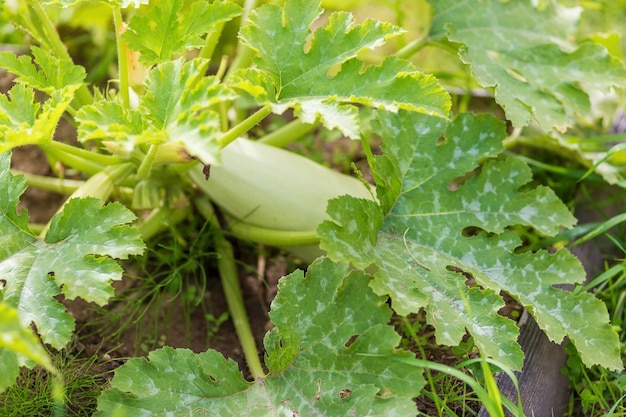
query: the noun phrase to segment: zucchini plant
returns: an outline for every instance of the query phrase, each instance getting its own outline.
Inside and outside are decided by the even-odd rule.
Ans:
[[[86,81],[89,71],[72,60],[50,17],[60,10],[70,14],[81,8],[100,7],[82,0],[61,0],[42,5],[38,0],[23,0],[2,5],[2,23],[24,31],[34,45],[0,53],[0,67],[16,75],[15,84],[0,101],[0,308],[10,313],[2,316],[0,390],[13,383],[21,366],[50,365],[33,345],[32,324],[43,343],[60,349],[71,340],[75,324],[57,297],[80,298],[103,305],[113,294],[112,282],[123,274],[115,260],[142,253],[145,241],[193,211],[214,224],[218,265],[230,310],[254,381],[246,381],[234,363],[212,350],[199,354],[166,347],[123,364],[99,400],[99,416],[152,415],[415,415],[414,399],[425,385],[421,362],[397,347],[400,339],[389,322],[392,313],[403,316],[425,310],[439,343],[454,346],[469,332],[482,355],[510,369],[521,370],[523,358],[515,322],[498,314],[504,291],[528,309],[552,341],[572,340],[585,364],[621,370],[620,343],[603,303],[590,293],[564,291],[554,285],[584,283],[583,267],[567,249],[524,251],[519,226],[552,237],[577,221],[549,187],[532,185],[532,172],[524,160],[504,150],[528,131],[557,143],[562,132],[593,111],[590,97],[626,84],[626,73],[619,59],[593,38],[577,42],[575,29],[582,9],[546,2],[485,0],[478,2],[437,1],[422,5],[423,34],[371,18],[358,22],[349,11],[324,12],[319,1],[295,0],[265,4],[219,0],[103,1],[113,23],[117,52],[117,74],[100,90]],[[242,305],[232,248],[223,234],[290,249],[311,262],[307,272],[297,271],[282,279],[270,315],[275,328],[264,337],[265,363],[261,365]],[[374,182],[343,175],[283,148],[315,129],[333,130],[362,143]],[[458,53],[457,65],[471,87],[492,91],[506,119],[465,111],[466,89],[419,68],[425,48]],[[26,213],[17,209],[20,197],[29,184],[72,193],[47,226],[30,224]],[[9,170],[12,149],[27,144],[42,148],[59,178],[45,178]],[[293,120],[259,138],[254,128],[269,116],[289,112]],[[62,118],[76,126],[79,145],[75,146],[53,137]],[[64,179],[67,170],[81,172],[85,181]],[[373,137],[382,140],[381,155],[369,147]],[[230,49],[234,58],[215,59]]]

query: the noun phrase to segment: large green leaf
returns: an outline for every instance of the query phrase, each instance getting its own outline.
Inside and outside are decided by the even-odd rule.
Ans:
[[[417,396],[424,384],[421,369],[404,365],[392,359],[396,357],[411,358],[411,353],[394,350],[401,339],[387,323],[392,315],[383,298],[376,296],[368,287],[369,278],[361,272],[351,272],[347,264],[335,264],[326,259],[320,259],[309,267],[306,277],[300,270],[280,280],[278,296],[272,305],[271,318],[276,327],[265,336],[267,377],[251,383],[244,380],[233,361],[227,361],[218,352],[210,351],[196,355],[187,350],[166,348],[150,353],[148,360],[139,358],[131,360],[116,371],[111,390],[103,392],[99,400],[100,417],[187,415],[209,413],[219,416],[361,416],[408,416],[417,414],[412,398]],[[380,355],[374,358],[363,354]]]
[[[202,37],[213,31],[216,25],[224,23],[241,14],[241,8],[233,2],[221,1],[196,1],[187,4],[182,0],[170,0],[168,1],[154,2],[149,5],[146,13],[134,16],[130,21],[129,28],[122,36],[122,40],[128,43],[129,47],[141,53],[139,60],[147,66],[168,61],[175,55],[179,55],[187,50],[202,47],[205,41]]]
[[[359,138],[359,125],[356,104],[362,104],[392,111],[402,108],[446,117],[450,109],[450,99],[434,77],[417,72],[410,63],[394,58],[388,58],[378,66],[367,67],[356,56],[361,51],[382,45],[388,37],[402,33],[401,29],[392,25],[369,19],[360,24],[354,24],[352,15],[346,12],[336,12],[330,15],[328,23],[312,32],[310,28],[322,12],[318,1],[300,0],[289,0],[282,8],[275,5],[265,5],[255,10],[251,15],[248,24],[239,32],[243,42],[258,54],[254,61],[257,67],[240,71],[231,83],[248,92],[263,104],[270,104],[276,113],[281,113],[288,108],[294,108],[297,116],[306,122],[312,123],[319,119],[330,129],[338,128],[349,137]]]
[[[0,294],[0,299],[18,310],[20,321],[25,326],[34,323],[43,341],[56,348],[61,348],[70,340],[75,322],[56,298],[61,294],[68,299],[82,298],[103,305],[113,294],[112,281],[121,278],[122,269],[112,258],[125,258],[130,254],[142,253],[144,246],[138,231],[128,225],[136,217],[121,204],[115,203],[103,206],[101,201],[94,198],[72,199],[65,205],[63,210],[52,218],[50,228],[43,240],[34,236],[28,227],[28,218],[25,212],[17,213],[19,198],[25,189],[25,177],[12,175],[9,170],[10,152],[0,155],[0,214],[0,277],[5,283]]]
[[[221,83],[215,76],[204,77],[209,62],[200,58],[185,62],[181,59],[160,64],[150,70],[145,81],[145,93],[141,96],[138,109],[126,109],[118,99],[98,101],[92,105],[82,107],[76,116],[79,123],[79,140],[84,141],[94,139],[105,139],[114,142],[123,149],[123,153],[130,153],[138,144],[170,144],[179,145],[206,165],[218,162],[220,149],[216,141],[220,133],[220,116],[209,108],[215,104],[236,98],[235,94]]]
[[[621,62],[610,55],[603,46],[590,42],[577,45],[570,40],[574,37],[581,8],[568,8],[549,1],[540,11],[528,0],[510,1],[492,0],[472,1],[438,0],[432,2],[435,12],[430,36],[436,37],[446,34],[449,39],[462,45],[459,52],[461,59],[471,65],[472,72],[479,84],[485,87],[495,87],[495,99],[500,103],[515,126],[526,126],[533,118],[545,129],[556,127],[562,129],[574,122],[574,115],[586,115],[590,113],[589,92],[608,91],[610,86],[626,85],[626,73]]]
[[[517,253],[522,241],[510,228],[516,225],[532,227],[542,234],[555,235],[562,226],[571,227],[576,220],[548,187],[528,188],[532,173],[524,163],[512,158],[498,157],[505,134],[504,124],[487,115],[475,116],[463,114],[447,127],[443,120],[415,113],[401,112],[397,115],[381,111],[373,128],[384,140],[384,155],[375,159],[373,167],[380,204],[350,197],[341,197],[330,202],[328,212],[333,220],[323,223],[318,229],[324,248],[332,259],[351,262],[360,269],[375,267],[375,279],[371,285],[377,294],[390,294],[395,311],[403,315],[424,308],[436,330],[438,343],[456,345],[468,330],[484,353],[518,369],[522,363],[522,353],[516,342],[518,332],[513,322],[496,314],[503,302],[499,295],[501,289],[512,295],[531,312],[550,338],[559,343],[566,335],[574,342],[587,365],[598,364],[611,368],[621,368],[618,337],[609,324],[605,305],[590,294],[574,295],[570,292],[554,288],[555,284],[584,282],[585,274],[578,260],[564,248],[552,254],[545,251]]]
[[[118,6],[125,8],[132,6],[135,8],[139,8],[143,4],[148,4],[150,0],[100,0],[111,7]],[[69,7],[87,3],[91,2],[93,0],[50,0],[45,2],[45,4],[52,4],[50,5],[58,4],[64,7]]]

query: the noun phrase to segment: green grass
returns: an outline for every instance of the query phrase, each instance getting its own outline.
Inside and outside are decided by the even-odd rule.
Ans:
[[[195,309],[202,308],[208,324],[206,343],[217,333],[219,327],[228,317],[227,315],[213,316],[205,304],[207,283],[213,272],[207,269],[216,257],[212,244],[213,237],[210,228],[200,215],[179,224],[152,240],[144,256],[135,259],[126,266],[125,280],[130,283],[128,287],[118,292],[106,308],[96,308],[100,316],[89,324],[98,334],[111,340],[115,340],[130,329],[134,329],[136,342],[134,348],[135,354],[144,354],[168,343],[164,335],[173,320],[184,320],[188,340],[189,337],[190,320]],[[163,308],[175,300],[179,302],[183,310],[182,314],[172,317],[169,308]]]
[[[626,373],[614,371],[610,371],[596,367],[589,369],[584,367],[578,355],[572,345],[565,346],[569,356],[566,372],[572,387],[572,391],[567,416],[573,416],[582,415],[591,417],[602,416],[626,416],[626,406],[623,396],[626,391]],[[626,262],[620,262],[609,268],[593,280],[593,287],[587,289],[596,291],[596,295],[606,303],[613,324],[620,335],[621,343],[622,359],[626,361],[626,313],[624,306],[626,299]],[[619,241],[615,240],[616,244],[621,245]]]
[[[504,400],[501,396],[493,379],[493,372],[501,370],[497,363],[483,359],[474,344],[472,338],[468,337],[456,347],[448,347],[437,345],[432,327],[426,324],[424,313],[404,318],[394,318],[396,328],[402,336],[401,347],[415,352],[417,357],[422,359],[425,372],[426,385],[422,391],[420,397],[416,399],[420,412],[419,416],[475,416],[483,405],[495,416],[502,415],[505,405],[517,415],[522,415],[515,404],[502,405]],[[502,369],[515,381],[513,373],[506,369]]]
[[[49,417],[53,416],[84,417],[90,416],[95,412],[97,399],[101,391],[107,386],[110,366],[96,355],[88,357],[82,357],[80,353],[71,354],[64,350],[60,352],[51,352],[54,364],[59,370],[64,381],[65,397],[65,410],[59,409],[53,399],[53,378],[42,368],[36,367],[31,370],[23,369],[16,383],[0,395],[0,416],[7,417]]]

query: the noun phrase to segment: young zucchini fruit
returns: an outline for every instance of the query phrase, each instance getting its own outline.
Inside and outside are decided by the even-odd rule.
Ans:
[[[323,220],[327,219],[326,208],[329,200],[342,195],[347,195],[373,200],[373,191],[357,179],[329,169],[293,152],[245,139],[239,138],[222,150],[222,165],[211,167],[210,176],[207,180],[201,166],[194,167],[190,172],[191,178],[226,214],[243,223],[262,228],[280,231],[314,231]]]

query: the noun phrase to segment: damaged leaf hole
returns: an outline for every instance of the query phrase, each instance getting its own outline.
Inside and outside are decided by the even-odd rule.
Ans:
[[[466,182],[473,177],[477,176],[482,172],[482,168],[480,166],[464,174],[455,178],[449,182],[447,187],[449,191],[456,191]]]
[[[470,288],[476,286],[476,282],[474,276],[470,273],[456,266],[452,265],[445,266],[448,271],[459,274],[465,278],[465,285]]]
[[[351,396],[352,395],[352,391],[350,389],[346,388],[344,389],[342,389],[339,394],[340,399],[345,399]]]
[[[345,348],[348,349],[349,349],[352,344],[357,340],[358,336],[359,335],[352,335],[344,345]]]

